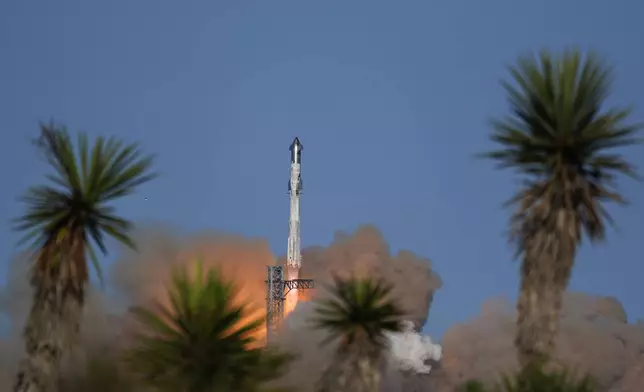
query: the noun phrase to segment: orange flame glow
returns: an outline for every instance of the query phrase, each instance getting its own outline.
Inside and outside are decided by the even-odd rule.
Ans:
[[[284,308],[284,312],[285,316],[294,310],[298,302],[299,293],[297,289],[292,289],[286,296]],[[293,280],[299,278],[299,269],[292,268],[294,269],[289,269],[288,274],[288,280]]]

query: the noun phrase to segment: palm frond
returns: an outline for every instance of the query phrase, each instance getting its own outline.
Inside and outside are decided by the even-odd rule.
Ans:
[[[45,159],[55,170],[55,175],[52,177],[53,181],[59,184],[64,184],[65,188],[70,189],[81,190],[82,179],[80,178],[74,154],[74,149],[68,132],[65,127],[57,127],[54,123],[40,125],[40,137],[34,141],[34,145],[38,148],[43,155]]]
[[[606,99],[611,91],[612,71],[595,53],[584,56],[578,51],[572,50],[557,56],[545,51],[536,56],[523,56],[509,71],[512,80],[501,82],[508,98],[510,115],[491,122],[493,132],[490,138],[499,148],[479,155],[496,162],[498,168],[512,168],[525,178],[524,187],[507,203],[518,207],[512,220],[519,231],[512,229],[513,237],[526,235],[526,224],[529,220],[543,222],[560,207],[572,212],[592,242],[604,238],[604,220],[611,221],[602,203],[609,200],[622,204],[626,202],[616,189],[618,177],[623,176],[639,179],[637,169],[621,155],[607,151],[615,148],[634,145],[643,142],[637,135],[643,126],[627,123],[631,110],[606,107]],[[581,242],[580,236],[573,241]]]
[[[370,343],[378,347],[384,347],[387,343],[386,332],[399,332],[402,327],[401,323],[404,313],[390,296],[393,287],[380,279],[351,277],[353,278],[343,279],[337,276],[333,276],[334,285],[327,288],[333,297],[318,302],[315,311],[315,315],[311,320],[313,328],[325,330],[330,333],[328,339],[323,343],[340,338],[349,346],[357,340],[364,338]]]
[[[235,299],[236,287],[230,282],[226,281],[216,269],[205,270],[198,262],[195,269],[174,269],[165,305],[158,303],[154,307],[133,309],[133,314],[141,327],[134,346],[128,354],[128,362],[141,378],[151,385],[171,385],[195,388],[190,390],[212,390],[215,386],[225,390],[249,390],[249,385],[257,385],[281,375],[291,356],[256,347],[255,335],[263,326],[263,318],[257,317],[248,319],[249,309],[247,304],[237,304]],[[275,374],[272,369],[279,370]]]
[[[103,254],[107,253],[105,238],[109,236],[133,249],[135,245],[129,235],[132,228],[131,222],[117,216],[114,208],[106,203],[131,193],[140,185],[154,178],[156,174],[150,171],[154,160],[152,156],[143,156],[137,144],[126,144],[114,138],[105,139],[98,137],[92,145],[85,133],[79,133],[76,147],[66,128],[53,124],[41,124],[40,137],[33,142],[53,171],[45,176],[51,184],[31,187],[19,199],[26,207],[26,213],[13,220],[15,230],[24,233],[18,245],[29,244],[30,249],[37,251],[52,243],[64,232],[69,235],[68,242],[82,242],[101,279],[101,273],[92,244],[96,245]],[[86,254],[69,262],[76,263],[79,270],[86,270]],[[47,263],[46,257],[40,256],[39,263],[44,267]],[[87,279],[83,274],[80,279]]]
[[[569,392],[596,392],[596,382],[589,376],[578,377],[565,369],[557,371],[548,372],[539,367],[536,368],[532,368],[516,374],[508,374],[502,375],[495,385],[487,386],[482,382],[478,380],[471,380],[462,385],[459,389],[460,392]]]

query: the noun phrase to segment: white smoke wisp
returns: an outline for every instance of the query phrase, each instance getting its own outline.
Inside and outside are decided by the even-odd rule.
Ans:
[[[389,333],[388,336],[390,343],[389,353],[390,355],[389,359],[396,365],[399,370],[406,372],[412,372],[416,374],[430,374],[432,367],[427,361],[439,361],[442,356],[442,348],[440,345],[433,343],[429,336],[420,334],[415,331],[413,322],[409,321],[403,321],[403,330],[399,333]]]

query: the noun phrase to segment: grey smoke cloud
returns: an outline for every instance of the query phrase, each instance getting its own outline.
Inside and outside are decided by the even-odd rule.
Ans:
[[[303,259],[302,276],[311,277],[322,283],[329,282],[332,272],[341,275],[351,273],[366,274],[385,278],[394,287],[393,296],[408,314],[408,319],[414,322],[419,329],[423,326],[428,316],[434,293],[442,286],[442,282],[438,274],[433,271],[430,260],[416,255],[408,251],[401,251],[394,255],[390,253],[389,246],[379,230],[372,226],[362,226],[354,233],[350,234],[342,232],[337,233],[331,244],[327,248],[317,247],[308,248],[303,250]],[[316,294],[322,294],[322,290],[318,290]]]
[[[242,285],[242,295],[260,309],[264,308],[266,266],[276,260],[265,241],[213,232],[184,236],[168,228],[142,229],[138,235],[139,253],[125,252],[105,274],[110,291],[90,290],[80,346],[65,371],[71,386],[65,390],[84,392],[89,384],[95,392],[126,392],[128,388],[117,383],[110,369],[102,369],[100,378],[92,372],[90,379],[83,374],[91,359],[107,359],[128,341],[123,336],[130,326],[124,312],[131,305],[145,303],[165,292],[165,285],[172,267],[194,261],[200,255],[207,266],[219,265],[227,275]],[[618,300],[571,293],[566,299],[558,343],[560,360],[581,370],[589,370],[597,377],[604,388],[602,392],[636,392],[644,382],[644,324],[629,324]],[[434,294],[442,285],[440,278],[433,270],[429,261],[410,252],[402,252],[392,255],[381,233],[373,226],[364,226],[352,233],[338,233],[329,247],[312,247],[304,250],[302,276],[328,282],[331,274],[366,273],[386,277],[395,287],[395,296],[409,313],[417,328],[421,327],[427,319]],[[498,372],[515,366],[512,342],[514,331],[514,310],[511,304],[503,300],[490,300],[483,306],[480,314],[466,322],[452,327],[443,338],[443,358],[430,375],[416,376],[402,373],[396,369],[388,369],[383,392],[410,392],[414,391],[453,392],[455,386],[472,376],[492,380]],[[280,344],[300,355],[284,382],[298,386],[301,392],[310,391],[316,378],[330,359],[332,347],[319,348],[322,335],[307,328],[306,320],[312,311],[313,303],[301,301],[295,311],[288,316],[285,327],[289,332],[280,337]],[[11,264],[8,285],[0,289],[0,312],[8,317],[13,328],[11,334],[0,338],[0,390],[10,390],[16,364],[22,350],[20,333],[30,302],[30,291],[25,278],[28,265],[16,258]],[[324,290],[317,290],[314,295],[323,296]]]
[[[347,274],[365,274],[385,278],[394,288],[392,295],[408,315],[407,319],[413,322],[418,329],[422,328],[427,318],[433,295],[442,285],[440,277],[432,270],[430,261],[407,251],[402,251],[392,256],[386,242],[379,230],[371,226],[362,226],[354,234],[337,233],[333,241],[327,248],[317,247],[303,250],[303,259],[302,276],[314,278],[322,286],[330,281],[332,274],[343,276]],[[311,330],[306,323],[314,311],[314,304],[310,302],[300,302],[296,308],[285,320],[285,325],[278,339],[278,344],[300,357],[292,366],[286,381],[296,386],[300,392],[312,391],[314,386],[313,380],[317,380],[325,367],[331,359],[335,346],[329,344],[321,348],[320,343],[325,337],[322,332]],[[313,299],[324,297],[326,293],[324,289],[317,289]]]
[[[578,293],[566,293],[557,342],[556,361],[580,373],[588,372],[595,377],[602,391],[621,392],[634,392],[635,379],[644,384],[644,373],[641,369],[644,365],[644,324],[628,324],[626,314],[620,302],[616,298],[589,295]],[[513,345],[515,312],[512,304],[502,299],[491,299],[484,303],[478,316],[462,324],[454,326],[447,331],[442,341],[444,354],[439,375],[448,380],[448,385],[457,385],[471,377],[493,382],[501,372],[509,372],[517,367]]]
[[[125,312],[128,307],[161,298],[165,292],[167,280],[173,267],[193,263],[198,257],[207,266],[219,266],[225,275],[238,283],[242,299],[249,301],[261,312],[265,307],[265,284],[266,266],[275,263],[276,259],[265,241],[213,232],[205,232],[184,236],[167,227],[142,230],[136,235],[139,252],[125,251],[106,274],[109,291],[91,290],[88,299],[80,348],[76,350],[66,366],[68,378],[80,377],[85,367],[77,365],[89,363],[93,355],[103,358],[115,353],[115,348],[127,344],[129,321]],[[363,226],[351,234],[338,233],[330,246],[304,249],[302,277],[313,278],[319,283],[329,282],[332,274],[366,273],[386,277],[395,287],[395,295],[416,325],[420,326],[425,322],[434,293],[442,284],[440,278],[431,269],[429,261],[406,251],[392,256],[384,239],[379,231],[371,226]],[[12,322],[12,335],[1,341],[0,367],[0,389],[8,388],[21,350],[20,334],[30,303],[30,291],[26,279],[28,263],[12,262],[10,283],[0,293],[0,312],[7,315]],[[307,328],[298,328],[289,335],[298,343],[294,349],[303,352],[301,364],[309,353],[313,354],[311,361],[316,362],[314,354],[318,349]],[[318,361],[320,370],[324,363]],[[299,307],[306,308],[306,302]],[[297,382],[297,376],[290,381]]]

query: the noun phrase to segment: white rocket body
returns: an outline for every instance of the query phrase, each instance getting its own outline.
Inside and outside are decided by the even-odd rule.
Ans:
[[[299,269],[301,265],[300,223],[300,196],[302,192],[303,185],[301,177],[301,155],[303,147],[298,138],[295,138],[290,147],[291,154],[290,175],[288,188],[290,199],[289,229],[287,253],[287,266],[293,268]]]

